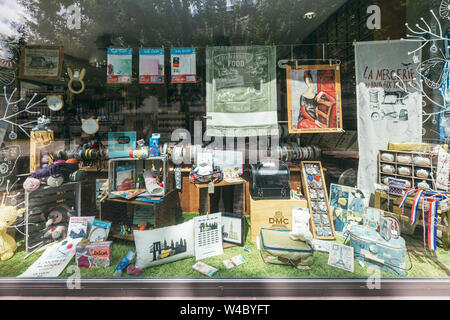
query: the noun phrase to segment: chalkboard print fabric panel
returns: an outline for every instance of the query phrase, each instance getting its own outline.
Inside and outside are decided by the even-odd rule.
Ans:
[[[277,117],[276,74],[276,48],[271,46],[244,46],[240,47],[210,47],[206,49],[207,87],[207,122],[208,136],[241,136],[274,135],[278,134]]]

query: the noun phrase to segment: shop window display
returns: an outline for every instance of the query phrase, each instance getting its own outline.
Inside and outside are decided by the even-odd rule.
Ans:
[[[4,88],[0,100],[0,191],[3,195],[0,210],[0,278],[69,278],[72,268],[77,266],[81,279],[101,279],[107,281],[171,278],[219,280],[254,279],[368,279],[376,267],[381,279],[448,278],[450,273],[448,205],[449,167],[447,128],[449,77],[448,62],[448,1],[430,1],[402,6],[400,1],[381,1],[380,10],[371,11],[369,1],[340,0],[328,6],[310,1],[283,0],[230,2],[228,7],[217,6],[211,11],[199,1],[180,1],[181,6],[155,1],[124,1],[102,6],[100,2],[80,1],[81,11],[69,12],[64,1],[58,1],[64,13],[55,15],[46,1],[16,0],[14,9],[26,14],[2,35],[2,57],[0,61],[0,83]],[[72,14],[81,14],[80,26],[68,29],[66,20]],[[114,15],[115,11],[134,18],[126,23]],[[395,26],[382,22],[396,13]],[[289,26],[280,23],[281,16],[290,20]],[[348,22],[351,12],[358,24]]]

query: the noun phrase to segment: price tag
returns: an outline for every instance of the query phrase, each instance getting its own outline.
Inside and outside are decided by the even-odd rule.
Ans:
[[[214,194],[214,183],[212,182],[211,181],[208,185],[208,193],[210,194]]]

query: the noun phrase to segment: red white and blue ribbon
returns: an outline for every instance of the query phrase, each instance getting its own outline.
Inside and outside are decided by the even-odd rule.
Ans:
[[[411,212],[411,217],[410,224],[412,225],[416,223],[417,219],[417,215],[419,205],[422,199],[422,215],[423,231],[424,247],[426,247],[428,241],[428,247],[432,250],[436,250],[437,231],[438,221],[438,207],[440,202],[445,200],[449,197],[447,193],[441,193],[433,191],[426,191],[419,189],[409,189],[405,194],[402,199],[399,205],[399,208],[403,208],[405,202],[409,195],[416,194],[414,198],[412,207]],[[425,207],[425,202],[428,202],[429,205],[428,210],[428,215],[426,218]]]
[[[422,197],[424,193],[424,190],[408,189],[405,193],[399,205],[399,208],[403,208],[404,205],[408,196],[414,193],[416,193],[413,203],[411,211],[410,224],[412,225],[416,223],[417,219],[417,214],[419,205]]]
[[[429,210],[428,223],[428,245],[431,250],[436,250],[437,248],[436,242],[437,236],[437,231],[438,209],[438,200],[432,202]]]

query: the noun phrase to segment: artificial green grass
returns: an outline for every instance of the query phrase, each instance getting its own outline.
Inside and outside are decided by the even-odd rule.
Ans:
[[[238,246],[226,249],[222,255],[202,260],[205,263],[220,270],[215,274],[214,279],[227,278],[235,279],[244,278],[367,278],[375,275],[375,270],[361,267],[355,259],[354,274],[328,265],[328,253],[314,252],[314,263],[310,270],[299,270],[291,266],[273,265],[264,263],[255,243],[251,242],[249,232],[247,232],[247,239],[245,246],[250,252],[244,251],[242,247]],[[433,254],[424,250],[423,245],[418,237],[404,236],[409,248],[409,257],[407,256],[407,274],[401,277],[416,278],[442,278],[450,276],[450,252],[440,248]],[[144,269],[140,278],[209,278],[192,269],[196,261],[194,257]],[[128,251],[135,250],[134,243],[125,241],[114,240],[112,266],[107,268],[80,269],[81,278],[112,278],[114,268],[122,259]],[[35,253],[24,260],[26,253],[19,250],[10,260],[0,262],[0,277],[15,277],[21,274],[39,258],[42,253]],[[233,269],[227,270],[221,262],[238,254],[244,255],[248,262]],[[381,272],[380,276],[384,278],[391,278],[400,277],[389,273]],[[67,271],[67,267],[59,276],[63,278],[72,276],[74,274]],[[184,213],[183,217],[186,222],[197,215]],[[75,258],[68,264],[68,268],[75,264]],[[128,275],[124,272],[121,278],[134,277]],[[344,239],[338,237],[337,242],[343,243]]]

